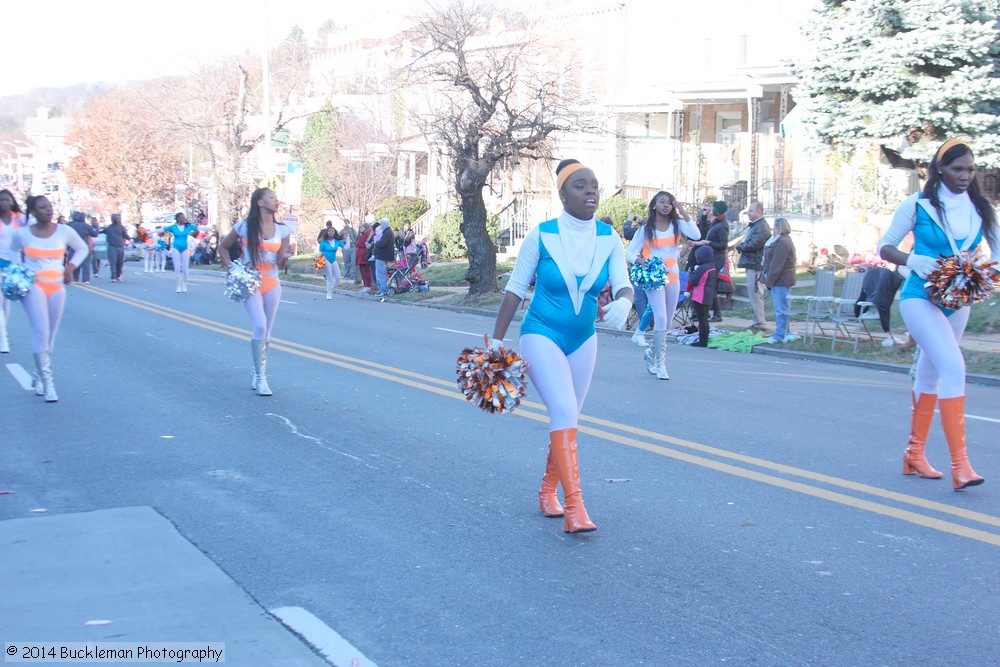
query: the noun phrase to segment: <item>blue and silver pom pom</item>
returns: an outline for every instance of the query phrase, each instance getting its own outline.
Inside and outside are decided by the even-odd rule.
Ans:
[[[646,259],[644,265],[634,264],[630,265],[629,270],[630,280],[636,288],[644,290],[654,290],[659,289],[665,286],[667,282],[667,271],[661,259],[655,256]]]
[[[163,239],[161,238],[157,240],[155,250],[158,251],[166,251],[168,248],[168,243]]]
[[[256,267],[241,260],[234,260],[231,264],[226,276],[224,292],[225,296],[238,302],[244,302],[262,286],[261,273]]]
[[[14,301],[20,300],[32,289],[35,277],[35,273],[21,264],[12,263],[4,270],[2,282],[2,291],[5,298]]]

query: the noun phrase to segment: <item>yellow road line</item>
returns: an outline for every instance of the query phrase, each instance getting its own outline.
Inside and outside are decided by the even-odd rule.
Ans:
[[[580,431],[609,441],[778,487],[995,545],[1000,547],[1000,535],[817,487],[751,470],[588,426],[581,426]],[[782,473],[887,499],[993,526],[1000,526],[1000,518],[879,488],[709,446],[665,435],[644,429],[581,414],[581,421],[729,459]],[[453,382],[281,339],[272,339],[271,348],[445,397],[466,401]],[[243,329],[92,286],[80,288],[107,298],[217,333],[249,341],[249,332]],[[511,414],[544,423],[548,421],[542,404],[522,400],[521,409]]]

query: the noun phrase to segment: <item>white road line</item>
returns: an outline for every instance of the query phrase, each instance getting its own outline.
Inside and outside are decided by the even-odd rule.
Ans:
[[[298,303],[296,302],[284,300],[280,300],[280,303],[285,303],[294,305],[298,305]]]
[[[465,335],[474,336],[478,338],[482,338],[483,333],[476,333],[457,330],[447,328],[437,327],[433,327],[433,329],[443,331],[461,334]],[[502,340],[508,342],[513,339],[505,338]]]
[[[15,363],[5,365],[7,369],[24,390],[32,390],[32,378],[28,372],[20,365]]]
[[[1000,423],[1000,419],[986,417],[969,414],[965,414],[966,419],[972,419],[990,422],[995,423]]]
[[[280,607],[269,611],[285,625],[304,638],[308,643],[314,647],[333,664],[339,667],[378,667],[336,632],[308,611],[300,607]]]

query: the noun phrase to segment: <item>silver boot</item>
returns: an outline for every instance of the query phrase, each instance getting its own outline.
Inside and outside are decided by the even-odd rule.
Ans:
[[[272,392],[268,385],[266,375],[266,358],[267,344],[264,340],[251,339],[251,347],[254,364],[255,380],[255,388],[258,396],[271,396]]]
[[[654,331],[653,338],[655,339],[653,344],[656,364],[655,367],[655,373],[658,379],[663,380],[669,380],[670,378],[667,372],[665,364],[667,340],[667,333],[665,329],[662,331]]]
[[[58,402],[58,397],[55,390],[53,375],[51,367],[51,360],[49,352],[34,353],[34,357],[43,388],[43,392],[46,402]],[[41,395],[38,390],[37,383],[35,389],[36,395]]]
[[[7,331],[7,320],[6,315],[3,310],[3,303],[0,303],[0,353],[9,353],[9,345]]]
[[[662,333],[654,330],[653,333],[653,342],[645,351],[644,356],[647,366],[647,370],[651,375],[656,375],[659,362],[660,350],[658,341],[659,341],[658,335]]]

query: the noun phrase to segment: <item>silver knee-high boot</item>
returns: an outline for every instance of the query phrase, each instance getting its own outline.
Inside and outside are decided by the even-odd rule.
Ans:
[[[661,331],[654,331],[654,350],[656,362],[655,373],[658,379],[665,380],[669,380],[670,378],[667,372],[665,364],[667,341],[667,330]]]
[[[266,374],[266,362],[267,342],[261,340],[251,339],[251,347],[254,365],[255,381],[255,389],[258,396],[271,396],[272,392],[268,385]]]
[[[39,392],[37,384],[35,386],[35,391],[36,395],[45,395],[45,402],[58,402],[58,397],[54,385],[54,380],[52,371],[50,354],[46,352],[33,354],[38,374],[40,376],[43,392]]]
[[[7,331],[7,319],[3,309],[3,304],[0,302],[0,353],[9,353],[9,345]]]

